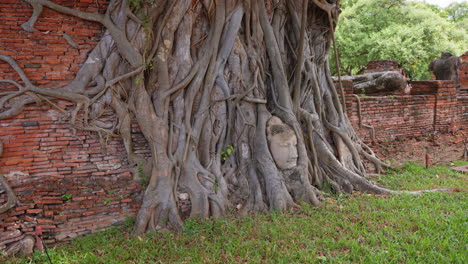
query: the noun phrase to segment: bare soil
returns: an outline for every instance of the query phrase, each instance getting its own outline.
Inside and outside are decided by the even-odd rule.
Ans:
[[[459,131],[449,134],[438,134],[426,137],[417,137],[401,140],[385,141],[381,141],[371,146],[381,159],[391,163],[391,165],[396,166],[402,165],[409,161],[425,164],[425,158],[427,153],[429,156],[429,163],[432,164],[448,163],[457,160],[468,160],[465,153],[468,146],[468,131]]]

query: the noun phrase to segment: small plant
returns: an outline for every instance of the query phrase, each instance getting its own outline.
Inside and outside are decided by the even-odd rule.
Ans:
[[[142,7],[144,3],[151,3],[155,1],[153,0],[129,0],[128,3],[128,5],[132,11],[136,12],[137,11]]]
[[[228,157],[230,157],[234,149],[235,148],[231,145],[227,145],[225,151],[221,152],[221,158],[222,162],[225,162],[226,161]]]
[[[135,80],[135,84],[138,85],[141,83],[142,80],[143,82],[144,78],[145,77],[141,76],[139,77]]]
[[[391,99],[395,99],[395,96],[393,95],[389,95],[388,98]]]
[[[213,188],[216,193],[219,189],[219,183],[220,182],[216,181],[213,183]]]
[[[138,161],[137,164],[138,175],[140,179],[140,183],[142,187],[146,188],[148,186],[149,182],[149,177],[144,173],[143,164],[141,161]]]
[[[130,228],[134,226],[136,218],[135,220],[135,218],[130,216],[126,216],[124,221],[124,225],[125,227]]]
[[[69,193],[65,193],[67,194],[63,194],[61,197],[62,201],[66,202],[71,201],[72,201],[73,195]]]
[[[106,205],[110,203],[111,201],[111,199],[110,198],[106,198],[104,201],[104,205],[105,203]]]
[[[154,58],[150,59],[149,61],[145,61],[144,64],[145,69],[153,70],[154,68],[154,64],[153,64],[155,60]]]

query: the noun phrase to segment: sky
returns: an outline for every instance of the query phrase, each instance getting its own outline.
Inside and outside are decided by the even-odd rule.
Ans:
[[[431,4],[435,4],[441,7],[446,7],[450,4],[454,2],[467,2],[468,0],[419,0],[417,1],[426,2]]]

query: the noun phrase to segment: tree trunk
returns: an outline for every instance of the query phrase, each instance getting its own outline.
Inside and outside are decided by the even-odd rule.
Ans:
[[[123,137],[130,161],[141,166],[150,179],[136,223],[135,231],[139,234],[152,230],[165,229],[181,229],[183,225],[177,209],[177,198],[180,193],[187,193],[192,204],[191,217],[221,217],[229,207],[242,207],[242,211],[287,210],[302,201],[318,205],[321,196],[318,189],[329,183],[336,192],[358,190],[381,193],[393,192],[374,185],[363,178],[365,172],[361,156],[368,158],[379,167],[383,165],[357,137],[344,113],[329,71],[328,56],[339,7],[339,0],[324,1],[320,0],[259,0],[208,0],[194,1],[144,0],[130,6],[127,0],[111,0],[105,14],[90,14],[63,7],[46,0],[27,0],[34,8],[33,17],[22,27],[31,31],[43,7],[101,23],[107,30],[102,40],[91,53],[74,80],[67,86],[57,89],[34,86],[11,58],[2,55],[1,59],[8,62],[19,74],[25,85],[17,85],[19,91],[3,96],[0,100],[0,118],[9,118],[20,112],[26,104],[34,102],[35,96],[68,100],[77,103],[71,118],[72,126],[102,134],[119,134]],[[151,151],[151,158],[146,160],[132,153],[130,122],[132,117],[136,119]],[[114,127],[99,120],[101,111],[107,105],[114,109],[119,121],[114,131],[108,127]],[[284,123],[273,124],[274,116]],[[79,112],[84,115],[83,120],[76,120]],[[286,152],[271,150],[288,147]]]

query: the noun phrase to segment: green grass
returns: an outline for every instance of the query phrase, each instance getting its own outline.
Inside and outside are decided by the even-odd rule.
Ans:
[[[435,167],[428,169],[414,163],[410,163],[395,171],[374,179],[381,185],[389,188],[410,190],[440,188],[455,188],[462,191],[447,193],[427,193],[419,195],[406,195],[378,196],[358,193],[327,198],[319,208],[303,204],[300,209],[283,214],[273,212],[266,214],[258,214],[241,217],[234,215],[221,220],[204,220],[190,219],[186,221],[185,231],[178,233],[152,233],[142,237],[132,237],[129,233],[129,227],[114,228],[100,233],[76,239],[71,244],[58,246],[48,251],[54,263],[257,263],[468,263],[468,218],[467,175],[453,172],[448,165]],[[0,259],[0,263],[48,263],[44,254],[37,253],[30,259],[16,259],[4,260]],[[468,162],[459,162],[455,165],[467,165]]]

